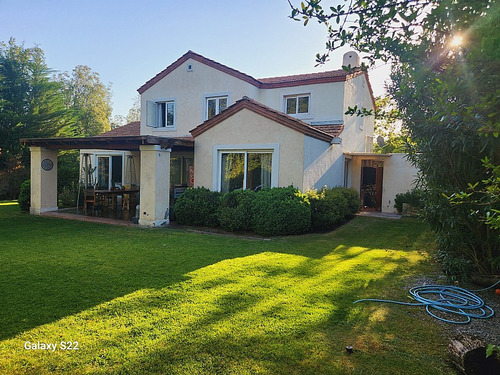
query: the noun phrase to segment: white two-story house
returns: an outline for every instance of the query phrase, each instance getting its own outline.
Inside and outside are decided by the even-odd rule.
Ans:
[[[391,200],[395,194],[384,190],[383,179],[391,178],[390,168],[397,175],[415,173],[399,158],[372,154],[374,118],[344,115],[349,107],[373,109],[375,104],[367,73],[358,70],[351,73],[342,69],[315,73],[257,79],[193,52],[189,51],[138,89],[141,96],[141,120],[96,137],[79,140],[78,144],[59,139],[45,140],[24,140],[32,149],[35,165],[44,158],[43,151],[67,148],[81,148],[82,165],[95,166],[95,179],[100,188],[135,185],[140,186],[140,224],[158,226],[168,222],[168,212],[175,192],[191,186],[203,186],[213,190],[226,192],[238,189],[254,189],[292,185],[303,191],[324,186],[353,186],[361,192],[363,205],[372,205],[376,210],[392,211]],[[38,213],[52,209],[51,204],[44,203],[43,182],[40,176],[39,188],[36,181],[32,193],[32,213]],[[354,51],[344,54],[343,66],[359,67],[359,57]],[[402,187],[396,181],[384,185],[396,186],[396,193],[408,190],[410,175],[395,180],[404,180]],[[365,199],[370,185],[371,202]],[[43,169],[38,168],[32,174],[43,173]]]

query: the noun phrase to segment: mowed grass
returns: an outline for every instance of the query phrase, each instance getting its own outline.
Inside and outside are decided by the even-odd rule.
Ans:
[[[407,300],[407,286],[413,276],[434,271],[432,237],[425,225],[413,219],[389,220],[359,217],[334,232],[277,238],[267,241],[192,233],[181,230],[120,227],[19,214],[17,205],[0,201],[0,374],[43,374],[47,373],[92,374],[440,374],[453,373],[444,360],[447,343],[437,323],[416,308],[370,303],[352,304],[357,299],[371,297]],[[56,351],[25,349],[25,342],[58,344]],[[78,342],[78,350],[62,350],[60,342]],[[346,355],[345,345],[354,346],[353,355]]]

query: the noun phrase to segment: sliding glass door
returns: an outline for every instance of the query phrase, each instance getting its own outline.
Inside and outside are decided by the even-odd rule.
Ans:
[[[99,155],[97,158],[97,189],[108,190],[112,187],[121,186],[123,182],[123,159],[122,155]]]
[[[220,172],[220,188],[221,192],[228,192],[239,189],[247,189],[258,190],[262,188],[271,186],[272,168],[272,152],[267,152],[236,151],[234,152],[222,152],[220,162],[221,169]]]

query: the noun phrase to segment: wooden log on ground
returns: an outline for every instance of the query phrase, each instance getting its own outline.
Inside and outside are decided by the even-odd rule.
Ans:
[[[500,275],[495,275],[477,274],[477,273],[471,275],[471,281],[475,284],[486,287],[488,287],[500,280]]]
[[[486,346],[482,340],[464,335],[461,335],[451,340],[447,350],[451,361],[461,373],[468,375],[498,375],[500,372],[500,360],[493,355],[487,358],[486,355]]]

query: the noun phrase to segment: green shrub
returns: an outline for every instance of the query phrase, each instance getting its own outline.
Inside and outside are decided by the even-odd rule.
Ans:
[[[360,203],[360,198],[359,194],[356,189],[352,188],[339,188],[342,192],[347,200],[348,211],[348,215],[352,216],[359,212],[361,204]]]
[[[21,184],[20,189],[18,201],[20,208],[22,212],[29,212],[30,208],[31,186],[30,180],[26,180]]]
[[[61,192],[58,196],[58,205],[60,208],[73,207],[77,206],[76,202],[78,197],[78,186],[76,182],[74,182],[72,187],[64,187]]]
[[[319,191],[313,190],[308,191],[307,193],[311,206],[311,226],[313,230],[318,231],[330,230],[345,221],[347,217],[356,212],[359,205],[359,198],[356,199],[356,209],[354,206],[354,196],[348,189],[337,187],[329,189],[325,187]],[[345,197],[348,196],[349,200]]]
[[[309,201],[306,196],[293,186],[285,188],[268,188],[258,191],[255,195],[252,206],[253,218],[253,229],[255,233],[262,235],[282,235],[297,234],[306,232],[310,229],[311,223],[311,210]]]
[[[413,189],[404,193],[400,193],[396,195],[395,199],[395,203],[394,207],[397,209],[398,213],[402,212],[403,203],[406,203],[414,207],[418,208],[422,208],[422,204],[423,196],[424,192],[419,189]]]
[[[58,156],[57,165],[58,193],[61,194],[64,192],[67,193],[68,190],[76,190],[75,184],[78,184],[80,176],[80,155],[78,150],[67,150],[61,151]],[[75,196],[75,202],[76,200],[76,194]]]
[[[252,190],[236,190],[223,195],[221,200],[221,204],[219,212],[219,219],[221,227],[226,230],[233,231],[247,231],[252,229],[252,205],[256,193]]]
[[[29,167],[21,166],[13,170],[4,172],[3,176],[7,179],[7,184],[5,185],[0,193],[0,199],[19,199],[20,192],[20,188],[23,182],[30,178],[30,171]]]
[[[176,221],[180,224],[187,225],[194,225],[215,227],[219,226],[218,213],[220,206],[221,192],[214,192],[206,188],[202,187],[200,188],[191,188],[186,190],[176,201],[174,205],[174,213]]]

